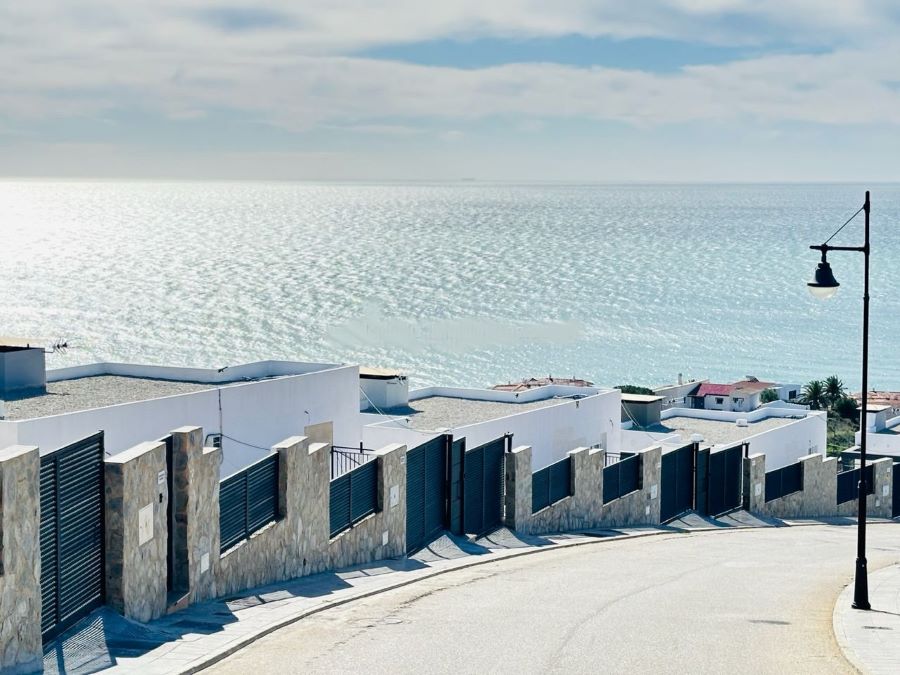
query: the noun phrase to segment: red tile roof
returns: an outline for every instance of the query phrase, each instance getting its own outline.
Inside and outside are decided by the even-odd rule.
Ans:
[[[699,397],[710,396],[729,396],[735,387],[733,384],[725,384],[703,383],[694,395]]]

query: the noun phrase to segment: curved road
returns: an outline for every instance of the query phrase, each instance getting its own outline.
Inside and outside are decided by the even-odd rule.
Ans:
[[[854,673],[835,643],[831,624],[834,601],[853,575],[856,529],[852,527],[807,526],[665,535],[549,551],[454,572],[314,615],[261,639],[210,669],[216,673],[278,672],[317,673],[511,672],[804,673]],[[900,561],[900,525],[880,524],[869,526],[869,569]]]

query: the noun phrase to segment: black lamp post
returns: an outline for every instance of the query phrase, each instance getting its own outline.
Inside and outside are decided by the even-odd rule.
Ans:
[[[871,609],[868,598],[866,549],[866,511],[867,487],[866,480],[867,438],[866,427],[867,419],[869,316],[869,271],[870,249],[869,228],[870,206],[870,192],[866,191],[864,204],[838,231],[842,229],[862,211],[865,215],[865,236],[864,245],[860,247],[832,246],[828,243],[838,232],[821,245],[810,246],[811,249],[821,251],[821,261],[816,270],[813,280],[808,283],[808,288],[811,294],[819,298],[829,298],[835,294],[839,285],[833,274],[827,259],[827,252],[832,251],[847,251],[862,252],[864,256],[863,335],[862,356],[862,400],[861,405],[860,480],[858,486],[858,530],[856,568],[853,608],[867,610]]]

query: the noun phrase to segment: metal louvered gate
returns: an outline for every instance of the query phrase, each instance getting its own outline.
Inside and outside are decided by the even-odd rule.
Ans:
[[[466,450],[466,442],[464,438],[452,441],[449,452],[448,501],[448,527],[452,533],[460,535],[464,534],[463,520],[464,504],[464,465]]]
[[[691,444],[663,454],[661,458],[660,517],[662,522],[666,522],[679,516],[693,508],[694,494],[694,477],[695,445]]]
[[[742,487],[742,476],[743,472],[742,459],[746,445],[737,445],[730,448],[715,452],[711,452],[708,459],[708,505],[707,512],[709,516],[717,517],[741,507],[743,502]]]
[[[463,519],[465,533],[480,535],[500,527],[503,521],[504,475],[504,455],[511,442],[511,435],[507,435],[465,453],[464,472]]]
[[[407,553],[413,552],[425,545],[445,528],[447,513],[447,471],[448,449],[453,437],[442,435],[408,451],[407,456]]]
[[[892,466],[892,517],[897,518],[900,514],[900,463],[894,463]]]
[[[45,642],[104,603],[105,594],[104,467],[104,438],[102,432],[40,458],[40,534],[42,611],[41,624],[42,636]]]

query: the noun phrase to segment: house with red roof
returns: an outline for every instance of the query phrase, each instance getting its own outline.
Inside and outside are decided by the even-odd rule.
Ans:
[[[728,384],[706,382],[702,383],[696,391],[688,397],[692,408],[698,409],[719,410],[738,412],[750,412],[760,406],[760,396],[765,389],[780,389],[780,386],[774,383],[761,381],[754,377],[748,377],[743,380]]]

